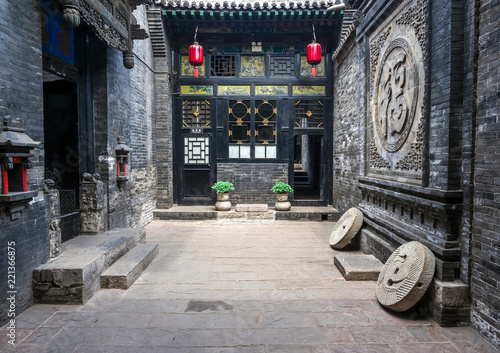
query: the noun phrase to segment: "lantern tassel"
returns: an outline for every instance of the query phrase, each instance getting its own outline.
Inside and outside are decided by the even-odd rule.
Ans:
[[[312,67],[312,77],[316,77],[316,67]]]
[[[197,80],[199,78],[198,69],[199,68],[195,68],[194,71],[194,76]]]

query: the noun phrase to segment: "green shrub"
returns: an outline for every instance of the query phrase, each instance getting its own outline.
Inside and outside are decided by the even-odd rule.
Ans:
[[[211,187],[216,193],[226,193],[234,190],[234,188],[233,184],[227,181],[220,181],[216,183]]]
[[[272,188],[271,190],[276,193],[281,194],[294,192],[290,185],[286,184],[288,183],[277,182]]]

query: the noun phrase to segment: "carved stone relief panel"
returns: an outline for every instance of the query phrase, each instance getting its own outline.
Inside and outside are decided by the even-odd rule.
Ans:
[[[424,64],[426,4],[425,0],[407,1],[370,36],[370,115],[367,123],[369,133],[367,173],[371,175],[377,175],[400,180],[417,180],[422,179],[423,145],[423,107],[425,72]]]

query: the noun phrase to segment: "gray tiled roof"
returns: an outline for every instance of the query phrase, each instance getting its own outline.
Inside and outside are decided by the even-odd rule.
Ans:
[[[217,10],[244,9],[248,10],[271,9],[279,10],[298,9],[325,9],[335,4],[339,4],[343,3],[343,0],[339,0],[289,1],[259,1],[257,0],[237,1],[204,0],[155,0],[155,3],[162,5],[168,8],[187,9],[212,9]]]

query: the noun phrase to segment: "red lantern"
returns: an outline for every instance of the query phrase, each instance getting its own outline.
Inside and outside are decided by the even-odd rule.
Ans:
[[[316,38],[315,34],[314,25],[313,26],[313,41],[307,47],[307,60],[308,64],[312,65],[312,77],[316,77],[316,65],[318,65],[321,61],[321,45],[318,43],[316,43]]]
[[[198,72],[199,66],[203,65],[203,59],[204,53],[203,48],[196,40],[198,27],[196,27],[196,30],[194,38],[194,44],[191,45],[189,49],[189,64],[193,66],[194,66],[194,77],[197,78],[199,77]]]

